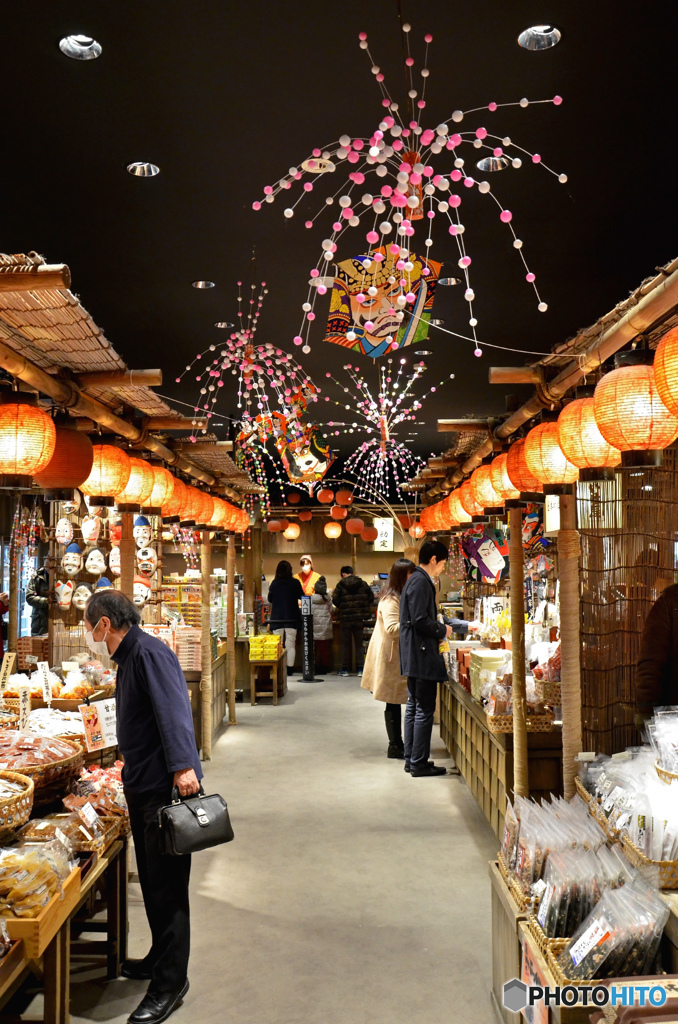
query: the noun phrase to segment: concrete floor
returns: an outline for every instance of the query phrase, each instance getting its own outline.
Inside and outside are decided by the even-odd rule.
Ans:
[[[294,678],[282,704],[237,705],[238,726],[228,729],[218,741],[206,770],[206,790],[222,792],[228,803],[237,839],[227,846],[197,855],[193,861],[191,991],[172,1019],[177,1024],[419,1024],[493,1021],[489,997],[491,966],[490,895],[487,864],[498,844],[461,777],[410,779],[400,761],[387,759],[382,705],[360,688],[358,678],[329,675],[324,683],[306,684]],[[123,1022],[144,994],[145,984],[122,980],[104,983],[74,969],[72,995],[73,1020]],[[130,956],[146,953],[148,931],[137,887],[131,886]],[[443,764],[446,753],[434,729],[434,758]]]

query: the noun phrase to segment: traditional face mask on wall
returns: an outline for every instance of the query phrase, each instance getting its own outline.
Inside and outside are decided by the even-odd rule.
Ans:
[[[68,515],[76,513],[80,507],[81,503],[81,498],[80,494],[76,489],[73,500],[65,501],[61,503],[61,507],[64,514]]]
[[[82,552],[79,546],[75,543],[68,546],[62,558],[61,563],[63,571],[67,576],[72,577],[78,574],[82,568]]]
[[[70,544],[73,540],[73,526],[69,519],[62,518],[57,521],[55,532],[55,536],[58,543],[64,545]]]
[[[98,540],[100,532],[101,522],[99,518],[95,516],[86,516],[83,520],[81,529],[82,531],[83,540],[88,544],[94,544]]]
[[[101,591],[110,589],[114,589],[111,581],[106,577],[101,577],[97,582],[94,589],[97,593]]]
[[[72,601],[73,606],[79,611],[83,611],[89,598],[92,594],[92,587],[86,583],[79,583],[73,594]]]
[[[86,557],[85,568],[86,572],[91,575],[98,576],[102,575],[106,568],[105,556],[98,548],[93,548]]]
[[[140,577],[135,577],[133,587],[133,603],[139,607],[143,607],[149,598],[150,597],[151,589],[149,581],[145,580]]]
[[[139,572],[145,575],[151,575],[155,573],[157,569],[157,554],[154,548],[150,547],[144,547],[139,550],[137,554],[137,564]]]
[[[111,573],[116,576],[119,576],[121,572],[120,563],[120,547],[112,547],[112,548],[109,554],[109,568]]]
[[[70,606],[73,595],[74,584],[71,580],[65,581],[67,582],[57,581],[55,587],[55,591],[57,599],[58,608],[66,609]]]
[[[119,545],[121,540],[122,529],[122,525],[121,521],[117,521],[110,524],[110,540],[112,545]]]
[[[137,548],[145,548],[150,544],[152,537],[152,532],[150,524],[148,520],[145,516],[139,516],[135,521],[133,531],[133,535]]]

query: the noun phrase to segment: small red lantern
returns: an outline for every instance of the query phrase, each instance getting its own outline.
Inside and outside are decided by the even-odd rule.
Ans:
[[[353,503],[354,497],[353,492],[346,489],[341,489],[336,492],[335,498],[338,504],[345,506],[349,506]]]
[[[284,531],[283,535],[287,541],[292,541],[298,539],[301,529],[298,523],[290,523]]]
[[[348,513],[347,509],[337,505],[334,505],[330,511],[331,517],[336,520],[341,520],[346,519]]]
[[[506,468],[510,480],[518,491],[522,494],[533,494],[540,495],[543,491],[543,485],[532,473],[527,464],[525,452],[525,439],[521,438],[512,444],[507,454]]]
[[[322,503],[326,504],[330,504],[334,499],[334,493],[331,489],[327,488],[321,488],[316,495],[317,500]]]
[[[367,543],[374,543],[377,539],[379,534],[377,528],[372,526],[368,526],[363,529],[361,534],[362,540]]]
[[[39,487],[45,489],[45,497],[47,501],[65,500],[72,499],[74,489],[80,486],[88,477],[92,467],[93,457],[92,443],[86,434],[77,430],[76,421],[70,417],[62,417],[55,418],[55,448],[51,459],[45,468],[34,474],[34,480]]]
[[[301,499],[301,495],[296,491],[292,491],[287,493],[286,497],[289,504],[299,504]]]
[[[302,510],[299,514],[298,518],[302,522],[308,522],[312,520],[312,512],[309,510]]]
[[[162,465],[151,463],[149,467],[153,475],[153,484],[151,492],[147,499],[140,504],[150,509],[154,509],[161,508],[167,504],[171,497],[174,485],[174,478],[170,472]]]
[[[558,424],[554,420],[536,425],[531,429],[526,438],[525,455],[528,468],[544,485],[544,493],[561,493],[578,479],[578,469],[565,456],[558,442]]]
[[[426,534],[426,530],[420,523],[416,523],[409,527],[408,534],[414,539],[422,539]]]
[[[273,533],[280,532],[282,529],[282,524],[279,520],[275,519],[271,520],[267,523],[267,528],[268,532]]]
[[[332,521],[328,521],[324,526],[324,533],[327,538],[332,539],[336,539],[342,534],[342,527],[340,523]]]
[[[184,509],[187,503],[187,488],[183,481],[176,477],[173,477],[173,486],[171,495],[161,509],[163,522],[177,522],[184,518]]]
[[[356,536],[362,533],[365,526],[364,520],[357,518],[347,519],[346,526],[347,533]]]
[[[413,517],[407,514],[402,514],[397,517],[400,524],[404,529],[408,529],[412,526],[415,521]]]

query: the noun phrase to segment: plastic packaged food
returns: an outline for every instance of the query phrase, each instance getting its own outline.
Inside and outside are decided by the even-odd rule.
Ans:
[[[128,814],[121,776],[123,762],[117,760],[114,765],[107,768],[96,766],[82,770],[79,778],[72,784],[72,793],[63,800],[64,806],[71,810],[76,810],[86,803],[90,803],[100,815],[124,815]]]
[[[66,742],[53,738],[7,730],[0,730],[0,769],[8,769],[20,772],[22,767],[26,767],[52,763],[71,757],[75,752],[72,746]]]
[[[28,822],[18,833],[21,840],[43,843],[62,837],[70,843],[72,849],[76,850],[82,846],[83,840],[89,843],[102,838],[103,832],[98,823],[85,823],[80,815],[76,812],[49,815],[42,819],[35,819]]]

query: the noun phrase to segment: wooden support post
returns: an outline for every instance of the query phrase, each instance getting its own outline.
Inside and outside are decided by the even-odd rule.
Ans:
[[[569,800],[575,793],[576,764],[574,759],[582,748],[582,722],[580,664],[580,603],[579,570],[580,541],[576,519],[576,498],[572,495],[560,496],[560,527],[558,535],[558,560],[560,593],[561,680],[564,797]]]
[[[253,544],[251,534],[249,539],[243,535],[243,568],[244,590],[244,611],[254,611],[254,577],[255,573]]]
[[[236,724],[235,693],[236,660],[235,645],[235,537],[233,533],[229,533],[228,537],[227,560],[227,675],[228,697],[229,725]]]
[[[262,556],[262,529],[260,523],[257,523],[251,527],[250,534],[252,549],[253,577],[253,590],[254,598],[261,598],[262,589],[261,587],[263,567]]]
[[[208,530],[202,531],[201,554],[202,589],[201,602],[201,686],[202,760],[211,760],[212,736],[213,727],[212,718],[212,658],[210,624],[210,586],[211,564],[211,538]]]
[[[19,584],[19,561],[20,555],[15,542],[11,540],[9,555],[10,562],[9,585],[9,605],[7,650],[17,652],[18,625],[19,621],[19,596],[18,592]],[[16,511],[16,504],[21,501],[20,496],[14,495],[14,506]]]
[[[518,509],[509,509],[509,529],[510,599],[512,650],[513,737],[514,755],[514,776],[513,785],[514,795],[529,797],[527,737],[526,717],[525,664],[525,618],[524,595],[524,556],[522,540],[522,510]]]
[[[56,502],[49,502],[49,531],[47,568],[48,568],[48,656],[49,664],[54,664],[56,660],[54,656],[54,618],[56,606],[54,601],[57,563],[57,545],[55,537]]]
[[[353,534],[352,539],[352,564],[353,572],[357,574],[357,536]]]
[[[133,581],[135,573],[136,546],[133,536],[133,513],[123,512],[121,516],[122,524],[120,546],[120,591],[132,600],[133,596]]]

